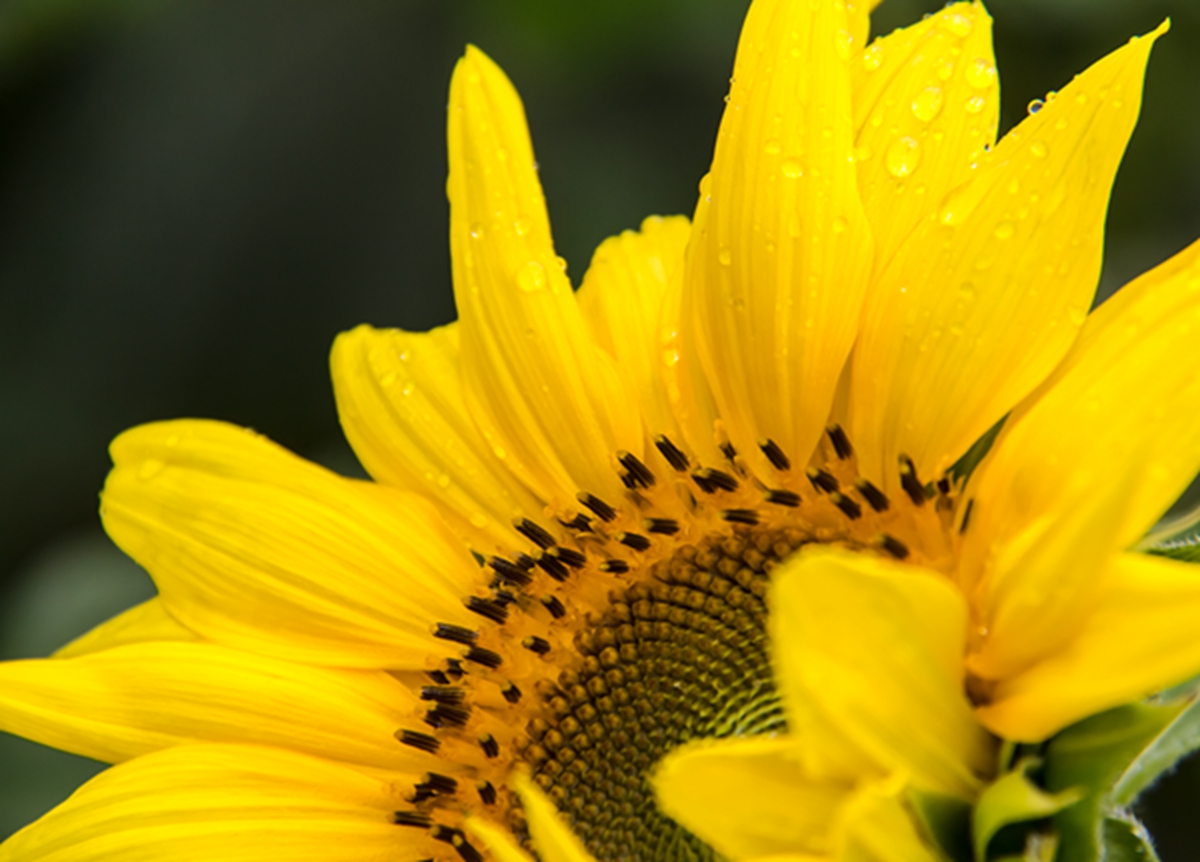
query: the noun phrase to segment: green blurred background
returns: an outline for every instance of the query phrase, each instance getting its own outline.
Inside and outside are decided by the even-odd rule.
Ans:
[[[90,626],[152,593],[147,576],[106,542],[95,514],[111,437],[131,424],[180,416],[215,417],[254,427],[293,449],[346,473],[358,470],[339,432],[327,376],[326,354],[334,333],[363,322],[422,330],[453,319],[446,234],[444,109],[451,66],[467,41],[480,45],[507,69],[526,101],[557,242],[577,284],[597,243],[652,213],[689,213],[712,149],[745,0],[179,0],[0,0],[0,597],[0,658],[44,655]],[[1003,130],[1025,114],[1025,106],[1122,42],[1172,16],[1174,29],[1154,50],[1143,114],[1114,191],[1102,289],[1107,292],[1200,236],[1200,3],[1195,0],[993,0],[996,44],[1003,85]],[[0,734],[0,837],[33,820],[101,766]],[[1193,761],[1161,784],[1144,808],[1166,862],[1198,859],[1200,772]],[[941,6],[937,0],[889,0],[875,15],[875,32],[887,32]]]

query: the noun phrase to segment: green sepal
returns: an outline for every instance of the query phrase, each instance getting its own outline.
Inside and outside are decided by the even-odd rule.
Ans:
[[[1041,761],[1034,757],[1026,757],[1017,763],[1013,770],[1003,775],[985,789],[978,800],[973,813],[972,824],[973,849],[976,862],[985,862],[989,843],[1001,828],[1012,824],[1045,819],[1068,809],[1085,796],[1084,788],[1068,787],[1053,793],[1043,789],[1029,777],[1029,773],[1041,765]]]
[[[946,857],[957,862],[972,862],[971,832],[972,805],[959,797],[910,789],[908,795],[910,806],[925,833],[941,850]]]
[[[1159,705],[1143,703],[1126,705],[1091,717],[1065,730],[1050,741],[1046,747],[1045,786],[1051,792],[1073,789],[1084,796],[1079,803],[1056,814],[1054,819],[1062,841],[1058,862],[1094,862],[1102,857],[1100,848],[1106,848],[1104,821],[1114,816],[1162,771],[1175,763],[1164,759],[1187,740],[1197,737],[1197,730],[1189,724],[1188,729],[1172,734],[1170,728],[1190,704],[1183,702]],[[1116,787],[1123,788],[1119,803],[1113,794]]]
[[[1110,817],[1103,821],[1102,830],[1104,853],[1103,857],[1104,862],[1162,862],[1154,849],[1152,840],[1141,823],[1130,815],[1120,817]]]
[[[1116,782],[1108,797],[1108,801],[1115,809],[1128,806],[1161,775],[1175,766],[1187,755],[1200,748],[1200,701],[1194,698],[1180,703],[1171,703],[1159,708],[1169,710],[1182,708],[1168,726],[1141,751]]]
[[[999,420],[990,428],[950,467],[948,471],[955,482],[964,481],[969,478],[979,464],[990,450],[1008,417],[1006,415]]]
[[[1200,562],[1200,506],[1194,506],[1191,510],[1181,516],[1165,519],[1150,532],[1134,549],[1150,554],[1187,562]]]

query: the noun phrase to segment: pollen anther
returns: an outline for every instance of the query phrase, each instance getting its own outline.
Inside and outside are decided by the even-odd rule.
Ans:
[[[835,491],[829,494],[830,501],[850,519],[855,520],[861,517],[862,509],[856,502],[840,493]]]
[[[680,526],[678,521],[674,519],[664,518],[648,518],[643,521],[643,526],[647,532],[665,535],[673,535],[679,532]]]
[[[874,538],[873,543],[874,544],[898,560],[902,560],[908,557],[909,553],[908,547],[903,543],[890,535],[881,533]]]
[[[875,512],[880,513],[889,509],[890,503],[886,495],[867,479],[863,478],[858,478],[854,484],[855,488],[862,496]]]
[[[917,475],[913,461],[907,455],[902,455],[898,458],[900,462],[899,471],[902,487],[915,505],[919,506],[923,505],[926,499],[925,490]]]
[[[806,470],[806,475],[814,487],[819,490],[829,493],[835,492],[839,490],[840,486],[837,479],[831,474],[820,468],[811,467]]]
[[[631,488],[639,487],[645,489],[652,487],[656,481],[655,476],[643,462],[631,453],[620,450],[617,454],[617,459],[627,472],[622,478],[626,481],[626,485]]]
[[[799,506],[801,502],[801,498],[799,494],[795,492],[781,489],[769,489],[764,494],[764,499],[766,502],[790,508],[795,508]]]
[[[637,551],[644,551],[650,548],[651,544],[649,539],[641,534],[628,532],[619,532],[615,537],[618,542]]]
[[[834,449],[835,453],[839,460],[847,460],[853,453],[853,449],[847,435],[842,427],[836,423],[831,423],[826,427],[826,432]]]
[[[723,510],[721,514],[722,519],[730,523],[734,523],[752,526],[759,524],[759,515],[754,509],[735,508]]]
[[[515,529],[531,541],[543,549],[549,548],[556,543],[554,537],[542,527],[526,518],[514,519],[513,525]]]
[[[653,439],[656,447],[671,467],[678,472],[685,472],[689,466],[690,462],[686,454],[664,435],[658,435]]]
[[[539,655],[544,655],[550,651],[551,647],[550,643],[546,640],[538,636],[528,636],[522,640],[522,646],[531,651]]]
[[[762,439],[758,444],[760,449],[774,468],[779,471],[786,471],[791,468],[791,464],[790,460],[776,442],[770,439]]]
[[[440,747],[440,740],[433,736],[422,732],[405,729],[401,729],[394,734],[400,743],[431,753],[435,753]]]
[[[587,508],[603,521],[610,522],[616,518],[616,510],[611,506],[602,500],[589,493],[581,492],[577,494],[576,498],[579,503]]]
[[[432,627],[432,633],[434,637],[466,645],[473,645],[479,637],[479,632],[454,624],[439,622]]]

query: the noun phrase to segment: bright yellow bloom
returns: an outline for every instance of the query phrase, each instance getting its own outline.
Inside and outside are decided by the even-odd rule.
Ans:
[[[161,594],[46,659],[0,665],[0,728],[117,765],[0,848],[0,861],[481,859],[521,860],[529,838],[546,860],[706,858],[711,846],[733,858],[937,859],[909,811],[910,789],[972,801],[993,776],[998,739],[1041,741],[1075,720],[1174,683],[1200,670],[1200,581],[1189,567],[1128,552],[1200,469],[1200,383],[1191,342],[1200,324],[1200,244],[1149,273],[1091,315],[1110,186],[1139,109],[1142,75],[1157,30],[1100,60],[997,143],[998,87],[984,8],[965,2],[866,46],[867,7],[841,0],[755,0],[741,38],[731,95],[694,219],[656,218],[601,245],[576,294],[555,251],[521,104],[501,70],[472,47],[452,77],[448,124],[453,275],[460,321],[427,334],[359,328],[338,338],[331,361],[341,423],[374,483],[339,478],[242,429],[194,419],[139,427],[117,438],[101,513],[110,536],[153,575]],[[947,472],[978,438],[1008,415],[991,453],[965,484]],[[689,835],[656,808],[653,774],[667,811],[693,830]],[[687,741],[726,737],[678,756],[662,759]]]

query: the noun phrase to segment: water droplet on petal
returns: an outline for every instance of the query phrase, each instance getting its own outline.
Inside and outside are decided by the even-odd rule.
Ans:
[[[939,79],[943,81],[947,81],[952,77],[954,70],[954,63],[948,60],[943,60],[938,63],[937,74]]]
[[[995,263],[995,258],[990,255],[983,255],[975,260],[974,268],[978,271],[984,271],[990,268]]]
[[[678,350],[668,349],[663,351],[662,356],[663,362],[666,367],[671,368],[675,367],[678,363],[680,359],[680,355]]]
[[[848,31],[843,29],[838,31],[835,35],[835,49],[840,59],[845,60],[849,59],[853,42],[853,37]]]
[[[489,520],[486,515],[480,512],[476,512],[470,515],[469,520],[472,525],[478,529],[482,529],[488,526]]]
[[[514,230],[518,236],[526,236],[532,228],[532,220],[526,216],[520,216],[514,221],[513,226]]]
[[[920,160],[920,145],[914,138],[906,136],[897,140],[889,148],[885,158],[887,170],[896,178],[903,178],[912,174],[918,167]]]
[[[983,96],[976,95],[967,100],[965,107],[966,111],[971,114],[978,114],[983,110],[986,105],[986,100]]]
[[[995,67],[983,58],[976,58],[967,68],[965,75],[969,84],[977,88],[986,88],[993,84],[997,75]]]
[[[449,487],[451,480],[449,475],[445,473],[438,474],[437,481],[439,487],[444,488],[442,489]]]
[[[971,19],[965,15],[958,13],[944,16],[942,22],[946,29],[956,36],[964,38],[971,34],[973,27]]]
[[[849,226],[848,220],[843,216],[838,216],[833,220],[832,229],[835,234],[845,233]]]
[[[143,481],[151,479],[160,473],[165,469],[166,464],[161,460],[153,458],[147,458],[140,466],[137,473],[138,478]]]
[[[718,255],[718,259],[721,265],[728,266],[732,263],[732,257],[730,249],[727,247],[720,247]]]
[[[868,47],[863,54],[863,62],[864,68],[868,71],[873,71],[879,68],[883,60],[883,50],[881,45],[875,43]]]
[[[532,293],[545,289],[547,282],[547,275],[544,267],[539,261],[528,261],[517,271],[516,280],[521,290]]]
[[[977,294],[976,286],[970,282],[964,282],[959,285],[958,292],[961,299],[965,301],[972,301],[976,298]]]
[[[480,239],[484,233],[484,228],[482,224],[476,223],[470,226],[469,232],[472,239]]]
[[[872,156],[872,151],[869,146],[864,144],[855,148],[854,153],[854,159],[859,162],[868,160]]]
[[[1067,312],[1068,317],[1072,324],[1079,326],[1085,322],[1087,315],[1087,310],[1082,307],[1070,307]]]
[[[777,155],[781,150],[779,140],[771,139],[764,144],[764,152],[769,155]]]
[[[911,109],[914,115],[923,122],[928,122],[935,118],[940,111],[943,103],[942,90],[938,87],[927,87],[918,94],[912,102]]]
[[[998,224],[994,232],[995,238],[1002,240],[1010,239],[1015,234],[1015,225],[1010,221],[1003,221]]]
[[[1048,153],[1048,148],[1046,143],[1041,140],[1033,142],[1030,146],[1030,153],[1036,158],[1045,158]]]
[[[785,177],[795,179],[803,176],[803,166],[799,160],[792,158],[788,158],[783,161],[781,165],[781,170]]]

